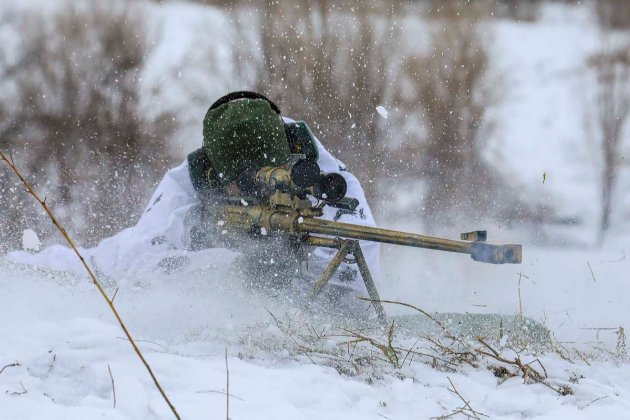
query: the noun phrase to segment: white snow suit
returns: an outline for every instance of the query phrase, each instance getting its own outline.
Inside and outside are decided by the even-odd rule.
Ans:
[[[215,261],[219,252],[225,254],[225,258],[236,258],[239,254],[231,251],[213,249],[191,250],[190,215],[201,203],[190,178],[187,161],[179,166],[168,171],[158,186],[137,224],[101,241],[95,248],[80,248],[81,253],[97,273],[114,279],[146,277],[152,273],[168,273],[177,272],[180,264],[190,269],[204,266],[204,262],[212,257]],[[357,199],[360,203],[355,214],[348,214],[335,208],[325,207],[323,219],[368,226],[376,226],[363,191],[357,179],[335,158],[317,141],[319,152],[318,164],[323,172],[338,172],[345,178],[348,185],[347,196]],[[56,270],[84,273],[84,269],[75,254],[66,246],[54,245],[38,253],[15,251],[8,254],[9,258],[16,262],[45,267]],[[371,242],[361,242],[361,246],[374,278],[379,277],[379,244]],[[354,281],[341,280],[338,275],[332,278],[331,283],[353,289],[357,295],[368,296],[362,278],[357,275]],[[337,250],[318,248],[313,251],[309,261],[316,267],[324,267]],[[337,273],[349,270],[344,262]]]

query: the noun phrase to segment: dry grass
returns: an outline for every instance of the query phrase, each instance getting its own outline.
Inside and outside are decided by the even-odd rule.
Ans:
[[[181,418],[176,409],[166,394],[146,359],[134,340],[116,308],[92,270],[78,250],[74,242],[66,230],[52,212],[46,202],[46,198],[42,199],[32,186],[24,177],[18,169],[13,160],[7,156],[0,150],[0,160],[4,161],[11,170],[21,182],[26,190],[37,202],[42,207],[48,218],[66,241],[82,264],[97,290],[105,301],[130,343],[134,351],[146,369],[156,387],[174,415],[178,420]],[[22,385],[23,393],[27,392]],[[112,387],[114,387],[113,376],[112,378]],[[113,390],[114,395],[115,400],[115,390]]]
[[[474,368],[486,367],[503,382],[512,378],[521,378],[525,384],[540,383],[559,395],[571,395],[573,391],[570,380],[549,377],[545,367],[538,357],[531,355],[531,342],[526,357],[514,347],[523,343],[510,339],[500,343],[499,337],[478,337],[470,339],[454,334],[446,327],[433,318],[428,318],[432,322],[436,322],[441,332],[437,334],[418,335],[398,328],[393,321],[385,330],[380,324],[342,327],[329,324],[322,326],[302,312],[295,312],[279,316],[270,313],[271,322],[258,325],[243,337],[243,349],[240,357],[261,357],[266,358],[270,355],[303,359],[309,362],[333,367],[341,374],[357,377],[371,383],[389,375],[405,378],[408,365],[420,363],[445,372],[459,372],[464,365]],[[559,348],[550,344],[549,351]],[[414,307],[421,314],[426,313],[419,308]],[[565,356],[564,360],[575,363]],[[399,302],[389,302],[408,306]]]

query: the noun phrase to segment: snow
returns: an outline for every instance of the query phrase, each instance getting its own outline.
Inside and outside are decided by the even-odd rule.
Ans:
[[[380,105],[376,107],[376,110],[380,116],[384,119],[387,119],[389,114],[389,113],[387,109],[381,105]]]
[[[506,160],[509,175],[518,178],[527,197],[538,196],[543,203],[553,202],[562,214],[579,217],[584,220],[592,220],[596,217],[591,204],[597,201],[597,174],[594,159],[596,152],[587,140],[585,131],[587,91],[584,87],[588,76],[584,64],[589,54],[594,51],[597,34],[593,25],[586,25],[575,18],[564,21],[545,24],[523,25],[507,22],[499,22],[495,28],[495,62],[502,77],[501,105],[496,116],[500,123],[490,148],[494,154]],[[542,182],[544,173],[547,181]]]
[[[475,410],[495,418],[531,417],[542,418],[600,418],[625,413],[629,411],[630,373],[613,361],[567,362],[552,354],[539,357],[550,377],[560,384],[570,384],[576,395],[560,397],[542,385],[524,385],[521,379],[511,378],[502,383],[487,369],[460,368],[455,372],[443,372],[416,362],[400,370],[400,379],[395,369],[383,370],[384,376],[369,383],[359,378],[339,374],[335,369],[292,357],[287,351],[274,353],[273,357],[259,349],[259,356],[251,350],[283,334],[276,328],[248,330],[246,326],[259,316],[261,321],[271,321],[245,294],[221,288],[218,282],[203,284],[207,273],[158,281],[143,290],[120,289],[115,301],[159,379],[184,419],[224,418],[226,379],[224,352],[227,347],[230,382],[230,415],[232,419],[267,418],[287,418],[304,419],[426,418],[448,414],[462,404],[449,389],[449,378]],[[46,418],[82,419],[96,417],[118,419],[170,418],[168,410],[101,298],[86,278],[23,267],[0,260],[0,307],[4,308],[0,324],[3,345],[0,349],[0,366],[20,363],[4,369],[0,377],[0,419],[40,419],[45,412]],[[114,403],[109,368],[115,381],[116,409]],[[570,377],[579,378],[577,383],[569,383]],[[29,302],[18,306],[13,302]],[[257,344],[256,333],[262,337]]]
[[[32,229],[24,230],[22,240],[23,250],[28,251],[39,251],[41,244],[39,239],[36,233]]]
[[[630,375],[627,359],[618,348],[620,327],[630,328],[628,305],[630,258],[626,258],[630,225],[621,223],[602,248],[592,248],[597,215],[597,152],[584,133],[584,104],[588,98],[584,60],[595,47],[596,36],[585,7],[547,7],[540,22],[494,21],[493,61],[503,78],[504,95],[496,109],[497,132],[489,141],[488,155],[501,164],[502,172],[515,180],[524,196],[554,205],[562,216],[577,216],[583,224],[550,232],[563,247],[538,246],[531,243],[531,234],[493,224],[487,226],[491,240],[524,243],[523,265],[492,266],[473,263],[467,256],[387,246],[383,253],[383,275],[376,281],[382,298],[412,303],[427,311],[522,314],[546,325],[565,348],[578,350],[568,362],[555,352],[520,354],[527,363],[539,358],[554,385],[571,385],[574,395],[561,396],[540,384],[524,384],[522,378],[497,379],[484,363],[478,369],[463,365],[452,371],[438,370],[417,361],[397,369],[382,363],[373,368],[378,375],[348,375],[325,363],[315,363],[293,350],[290,336],[274,323],[270,311],[282,319],[295,308],[273,303],[240,287],[221,264],[161,277],[119,279],[115,303],[172,401],[184,419],[226,418],[226,370],[224,353],[227,348],[230,379],[230,418],[235,419],[393,419],[428,418],[450,414],[463,404],[450,389],[449,379],[475,410],[492,418],[589,419],[630,417]],[[160,419],[173,417],[106,306],[87,277],[17,265],[0,258],[0,419]],[[190,109],[190,121],[200,121],[209,101],[233,87],[228,64],[211,69],[182,68],[182,62],[200,60],[205,47],[216,64],[229,62],[231,23],[219,9],[179,1],[150,9],[158,41],[149,61],[144,83],[164,86],[165,107]],[[204,80],[208,89],[196,104],[186,104],[181,85],[169,84],[163,78],[175,74],[182,80]],[[199,146],[201,125],[193,123],[184,143],[174,145],[188,151]],[[385,227],[422,231],[418,222],[382,219]],[[39,241],[34,230],[24,231],[24,250],[38,250]],[[382,104],[375,111],[387,120],[389,111]],[[398,307],[386,307],[390,313],[410,313]],[[338,341],[330,339],[326,347],[339,350]],[[620,180],[620,191],[627,191],[627,181]],[[503,347],[509,340],[505,334],[497,345]],[[112,378],[116,386],[116,407],[113,399]],[[623,209],[616,216],[623,222]]]

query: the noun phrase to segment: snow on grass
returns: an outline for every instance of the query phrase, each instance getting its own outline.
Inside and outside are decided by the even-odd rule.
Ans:
[[[539,357],[554,385],[570,385],[575,395],[560,396],[541,384],[525,385],[519,377],[499,379],[481,363],[479,368],[461,366],[449,371],[435,369],[427,364],[407,361],[398,369],[368,351],[374,347],[363,347],[365,354],[372,354],[363,368],[369,375],[340,374],[334,364],[319,363],[314,351],[309,358],[289,345],[297,336],[279,328],[258,302],[235,288],[220,288],[224,273],[209,271],[194,279],[189,275],[161,279],[141,291],[128,286],[118,292],[116,302],[163,385],[184,418],[225,418],[225,364],[223,352],[227,346],[230,375],[231,418],[238,419],[398,418],[426,418],[450,414],[463,404],[449,389],[449,378],[475,410],[495,418],[531,417],[550,418],[593,418],[629,412],[630,377],[624,364],[618,366],[614,360],[590,361],[590,366],[578,359],[571,364],[552,353]],[[141,419],[170,417],[168,409],[100,298],[86,278],[21,266],[4,261],[0,262],[0,295],[2,343],[0,350],[0,367],[17,363],[0,373],[0,419],[81,418]],[[344,349],[334,339],[322,345],[331,352]],[[114,378],[117,400],[115,409],[108,365]],[[535,359],[526,354],[521,356],[525,362]],[[278,315],[280,323],[288,319]]]

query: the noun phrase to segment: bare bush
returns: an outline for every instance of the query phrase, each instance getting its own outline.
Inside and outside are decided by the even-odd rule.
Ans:
[[[0,128],[7,143],[20,162],[26,160],[30,178],[47,191],[50,203],[57,208],[63,222],[81,229],[83,242],[90,244],[133,223],[158,178],[167,166],[168,158],[167,142],[174,128],[173,117],[162,112],[154,119],[145,118],[140,95],[140,75],[149,51],[140,15],[126,3],[105,6],[92,4],[83,7],[71,6],[49,18],[34,12],[22,17],[18,23],[24,30],[16,49],[19,53],[11,62],[5,63],[5,83],[13,93],[7,123]],[[3,210],[22,229],[30,216],[21,207]],[[7,69],[16,69],[7,74]]]
[[[630,114],[630,47],[625,44],[615,46],[610,38],[606,37],[603,42],[601,51],[591,57],[588,62],[595,78],[595,93],[593,105],[589,113],[596,131],[597,142],[601,148],[602,156],[601,187],[600,233],[599,238],[601,242],[610,226],[614,199],[614,191],[623,157],[622,149],[624,129]]]
[[[426,5],[425,15],[430,18],[447,19],[456,19],[461,17],[484,18],[496,18],[505,17],[519,21],[534,21],[538,18],[540,10],[540,0],[479,0],[472,1],[464,0],[451,0],[447,1],[439,0],[429,0]]]
[[[370,197],[374,198],[373,181],[383,170],[385,161],[382,155],[386,124],[376,111],[376,107],[387,102],[390,95],[391,72],[390,65],[395,61],[398,31],[395,21],[399,7],[390,5],[386,2],[367,2],[341,6],[329,1],[315,2],[304,8],[291,1],[280,0],[259,6],[260,56],[253,55],[258,79],[255,88],[266,93],[280,104],[285,114],[306,120],[326,145],[360,177]],[[248,5],[236,10],[239,14],[246,12]],[[239,58],[248,55],[237,51]]]
[[[594,2],[596,15],[599,23],[601,26],[609,29],[626,29],[630,28],[630,9],[627,0],[598,0]]]
[[[499,14],[517,21],[533,22],[538,19],[540,12],[540,8],[541,0],[503,0],[498,3]]]
[[[410,58],[407,62],[406,74],[417,87],[415,91],[403,93],[408,103],[416,105],[426,132],[424,138],[415,136],[415,142],[422,142],[422,176],[426,183],[424,202],[425,217],[430,225],[445,224],[463,212],[480,216],[490,210],[494,211],[494,200],[501,183],[491,166],[484,159],[482,153],[492,125],[486,114],[486,109],[494,102],[496,92],[488,78],[488,55],[485,41],[478,26],[479,18],[469,10],[456,12],[458,8],[465,7],[458,2],[447,2],[451,11],[448,18],[434,22],[428,51],[423,56]]]

